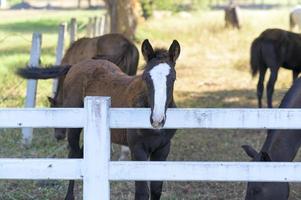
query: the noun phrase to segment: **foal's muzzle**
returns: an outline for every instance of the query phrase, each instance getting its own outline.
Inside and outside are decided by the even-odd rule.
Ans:
[[[160,120],[153,120],[152,116],[151,115],[150,120],[151,124],[153,128],[158,129],[164,128],[163,127],[165,123],[165,116]]]

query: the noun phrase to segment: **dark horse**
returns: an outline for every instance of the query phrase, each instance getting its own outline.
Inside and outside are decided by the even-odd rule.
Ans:
[[[161,129],[164,125],[166,118],[166,112],[167,108],[175,107],[173,92],[174,82],[176,78],[175,64],[180,52],[180,46],[178,42],[174,40],[168,51],[163,49],[153,49],[147,39],[142,43],[142,53],[146,61],[146,65],[142,75],[133,76],[129,76],[121,71],[117,66],[110,62],[105,60],[86,60],[71,67],[62,67],[45,69],[33,68],[22,69],[18,72],[22,77],[39,79],[42,76],[51,78],[66,75],[63,87],[64,93],[63,98],[61,103],[62,107],[82,107],[84,96],[111,96],[113,107],[151,107],[150,122],[155,129],[135,129],[127,130],[113,129],[111,133],[112,142],[119,144],[130,146],[132,160],[137,161],[145,161],[149,160],[156,161],[165,161],[170,151],[171,140],[176,130],[172,129]],[[70,147],[69,158],[79,158],[83,156],[79,142],[81,129],[67,129],[68,140]],[[135,200],[149,200],[149,191],[147,181],[137,181],[135,184]],[[150,185],[151,199],[155,200],[160,199],[163,181],[153,181]],[[75,181],[71,180],[68,189],[66,199],[74,199],[73,189]]]
[[[250,146],[247,145],[243,146],[246,153],[255,161],[276,161],[291,162],[295,157],[300,146],[301,142],[301,130],[269,130],[265,141],[259,153]],[[248,182],[246,200],[287,200],[289,196],[289,184],[284,182],[269,183],[267,182]],[[283,99],[280,105],[280,108],[301,108],[301,78],[298,78],[291,87],[286,94]]]
[[[260,36],[253,41],[251,47],[251,57],[250,61],[252,73],[253,76],[255,76],[259,70],[259,78],[257,86],[258,107],[262,107],[262,103],[261,101],[263,93],[264,85],[264,81],[265,73],[269,67],[271,72],[269,80],[267,84],[267,104],[269,108],[272,108],[272,97],[274,90],[274,86],[277,79],[279,67],[283,67],[289,69],[293,71],[293,80],[296,79],[301,70],[301,57],[298,52],[301,52],[301,36],[298,34],[283,30],[279,29],[268,29],[260,34]]]
[[[93,58],[94,59],[104,59],[110,61],[116,65],[125,73],[129,75],[136,75],[139,58],[139,54],[138,50],[135,45],[123,36],[123,35],[115,33],[116,34],[108,34],[101,36],[93,38],[82,38],[73,43],[67,51],[62,60],[62,65],[67,65],[71,66],[84,60]],[[52,107],[57,107],[61,105],[63,94],[62,86],[65,78],[65,76],[59,77],[58,88],[56,95],[52,98],[49,97],[48,99]],[[58,140],[66,138],[64,132],[58,129],[55,133],[55,136]]]

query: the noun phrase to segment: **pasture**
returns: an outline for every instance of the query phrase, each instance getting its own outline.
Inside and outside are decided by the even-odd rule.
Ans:
[[[176,101],[179,107],[257,107],[255,86],[258,78],[252,79],[249,70],[249,48],[252,40],[266,28],[275,27],[288,29],[288,9],[282,10],[256,11],[241,10],[242,17],[241,21],[242,27],[240,31],[224,29],[223,11],[203,11],[195,13],[170,15],[159,19],[155,18],[140,24],[137,35],[139,49],[144,38],[148,38],[156,46],[168,46],[173,38],[180,42],[182,49],[177,65],[177,80],[175,85]],[[97,11],[61,11],[56,13],[49,11],[24,11],[17,13],[9,11],[0,13],[1,20],[0,25],[0,107],[22,107],[25,93],[25,82],[13,75],[14,70],[28,62],[31,37],[33,31],[43,31],[42,54],[42,64],[50,64],[54,62],[57,26],[61,22],[75,16],[81,24],[85,23],[88,17],[95,15]],[[179,130],[173,141],[169,160],[185,161],[212,161],[216,160],[229,161],[245,161],[249,159],[244,153],[240,146],[244,144],[250,144],[259,149],[264,139],[264,131],[244,130],[221,130],[187,129]],[[20,147],[20,129],[0,129],[0,157],[67,157],[67,141],[56,142],[50,129],[36,129],[32,147],[27,149]],[[245,183],[165,182],[162,199],[244,199]],[[66,193],[67,181],[13,181],[1,180],[0,185],[0,199],[62,199]],[[133,199],[134,182],[112,182],[112,188],[111,193],[112,199]],[[276,106],[291,83],[291,73],[281,68],[274,96],[274,105]],[[39,81],[37,103],[39,107],[48,105],[46,96],[51,93],[51,81]],[[293,184],[290,199],[301,199],[301,184]],[[112,159],[116,159],[120,148],[114,145]],[[81,185],[79,181],[75,190],[81,200]],[[145,63],[141,61],[140,68]],[[264,96],[264,105],[266,105],[266,100]],[[301,160],[298,155],[296,160]]]

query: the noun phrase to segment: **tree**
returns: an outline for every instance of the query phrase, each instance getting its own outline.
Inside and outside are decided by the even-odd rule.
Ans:
[[[135,35],[136,28],[138,23],[139,16],[140,6],[139,0],[105,0],[106,6],[108,10],[108,12],[110,16],[111,32],[114,33],[120,33],[127,37],[129,39],[133,40]]]

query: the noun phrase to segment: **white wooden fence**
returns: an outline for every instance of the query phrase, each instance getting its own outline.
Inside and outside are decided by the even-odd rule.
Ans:
[[[110,128],[151,128],[149,121],[150,109],[126,108],[110,108],[110,97],[85,97],[84,108],[78,108],[34,109],[30,108],[20,109],[0,109],[0,127],[11,128],[32,127],[36,128],[61,127],[73,128],[84,127],[84,159],[0,159],[0,179],[82,179],[84,183],[84,200],[110,199],[109,181],[126,180],[146,180],[199,181],[268,181],[301,182],[301,164],[297,162],[173,162],[150,162],[110,161]],[[268,128],[287,129],[301,129],[301,109],[168,109],[167,114],[167,120],[164,128],[205,128],[264,129]]]
[[[109,29],[109,23],[105,21],[109,19],[107,15],[104,15],[100,17],[95,16],[93,21],[89,21],[87,25],[87,31],[88,37],[96,37],[110,32]],[[42,34],[40,33],[33,33],[29,67],[39,67],[39,64],[41,52]],[[63,23],[59,25],[57,46],[56,49],[56,56],[55,65],[60,65],[64,55],[66,39],[67,27],[67,23]],[[35,107],[36,96],[37,86],[38,80],[28,80],[27,86],[25,107]],[[27,147],[31,145],[33,129],[31,128],[23,128],[22,132],[23,136],[23,142],[22,140],[23,145],[27,146]],[[70,24],[70,46],[77,38],[77,30],[78,30],[76,18],[72,18]],[[58,87],[58,79],[53,79],[52,97],[55,97]]]

